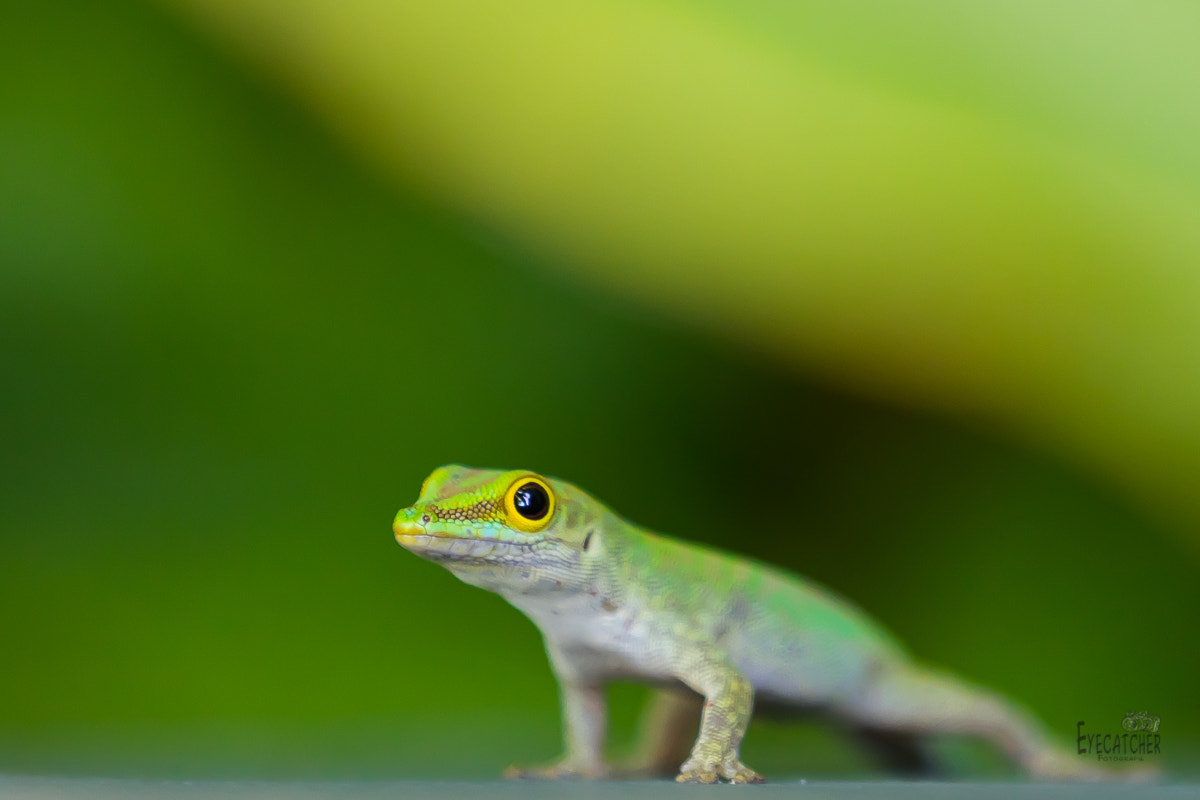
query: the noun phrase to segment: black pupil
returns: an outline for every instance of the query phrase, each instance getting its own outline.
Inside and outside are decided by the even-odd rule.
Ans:
[[[530,482],[517,489],[514,495],[514,504],[518,512],[525,518],[531,520],[540,520],[547,514],[550,507],[549,497],[545,489],[538,484]]]

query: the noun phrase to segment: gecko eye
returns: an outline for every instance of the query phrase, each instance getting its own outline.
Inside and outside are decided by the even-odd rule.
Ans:
[[[514,506],[520,515],[532,521],[539,520],[545,516],[549,509],[550,503],[549,497],[545,489],[539,484],[531,482],[523,485],[514,493]]]
[[[526,532],[535,532],[545,527],[549,522],[554,509],[554,496],[548,485],[542,479],[532,476],[524,476],[511,486],[505,496],[505,509],[509,524],[513,527]]]

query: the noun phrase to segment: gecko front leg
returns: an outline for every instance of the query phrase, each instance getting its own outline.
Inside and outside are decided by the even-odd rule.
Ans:
[[[604,777],[603,748],[606,732],[606,712],[603,686],[599,684],[560,680],[565,752],[557,762],[548,766],[531,768],[509,767],[503,777],[513,779],[591,779]]]
[[[739,757],[740,746],[752,713],[753,703],[753,690],[749,682],[735,667],[724,660],[708,658],[699,660],[680,677],[685,684],[703,696],[705,701],[699,735],[689,758],[682,766],[676,780],[688,783],[715,783],[721,777],[732,783],[762,783],[763,777],[740,762]]]
[[[543,767],[531,768],[509,767],[504,774],[505,778],[528,779],[592,779],[605,777],[608,773],[602,760],[607,726],[607,714],[604,684],[596,678],[582,674],[561,651],[548,645],[547,649],[560,689],[564,743],[564,754],[556,763]]]

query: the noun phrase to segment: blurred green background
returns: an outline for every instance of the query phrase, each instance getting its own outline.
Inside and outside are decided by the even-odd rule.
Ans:
[[[573,101],[630,133],[574,184],[572,147],[520,122],[538,85],[505,83],[506,96],[464,94],[438,81],[480,69],[489,52],[399,43],[395,75],[352,64],[376,4],[188,3],[190,18],[161,3],[5,2],[0,37],[0,499],[0,772],[204,776],[493,776],[509,763],[550,759],[557,752],[557,693],[533,626],[503,602],[398,549],[389,522],[439,463],[528,468],[574,481],[642,525],[735,550],[810,575],[856,600],[925,658],[1022,699],[1067,740],[1078,722],[1116,732],[1127,710],[1160,715],[1165,763],[1189,770],[1200,734],[1195,621],[1199,606],[1194,389],[1200,381],[1193,229],[1200,170],[1187,99],[1163,88],[1136,110],[1170,141],[1146,143],[1134,125],[1096,129],[1072,152],[1113,168],[1062,167],[1053,148],[1111,94],[1134,96],[1148,74],[1069,71],[1012,47],[1014,33],[1069,29],[1063,6],[1017,6],[1051,27],[985,26],[931,3],[904,6],[906,25],[824,4],[585,4],[582,23],[633,31],[670,56],[672,30],[729,36],[728,64],[745,55],[818,64],[832,104],[869,86],[874,124],[968,118],[986,145],[1040,154],[1006,172],[995,165],[970,179],[972,220],[1007,219],[1029,205],[1038,221],[1013,236],[1048,243],[1043,262],[974,239],[951,213],[961,202],[897,204],[896,186],[926,185],[918,168],[888,177],[874,200],[870,170],[842,172],[871,142],[835,141],[813,193],[853,186],[817,219],[814,250],[783,251],[742,229],[787,196],[731,195],[701,182],[662,193],[656,165],[701,142],[742,135],[713,127],[722,110],[666,121],[693,132],[686,142],[638,138],[661,123],[645,106],[603,95],[605,70],[551,111],[570,120]],[[819,774],[860,771],[867,763],[822,728],[752,726],[744,757],[758,769]],[[1175,32],[1156,47],[1116,4],[1104,4],[1092,27],[1168,57],[1187,32],[1160,15],[1153,30]],[[513,5],[507,22],[569,59],[579,54],[571,32],[532,24],[531,3]],[[1124,243],[1154,242],[1154,254],[1104,248],[1125,204],[1139,209]],[[628,740],[642,694],[621,688],[614,695],[616,740]],[[936,281],[920,270],[945,230],[962,241]],[[878,237],[840,210],[872,205],[895,223]],[[687,69],[666,56],[625,65],[634,78]],[[1114,204],[1084,193],[1067,175],[1106,175]],[[704,161],[716,181],[747,166]],[[535,62],[529,74],[563,79],[553,63]],[[379,36],[426,35],[398,22]],[[754,84],[739,83],[732,95],[755,103]],[[1080,107],[1052,103],[1061,84]]]

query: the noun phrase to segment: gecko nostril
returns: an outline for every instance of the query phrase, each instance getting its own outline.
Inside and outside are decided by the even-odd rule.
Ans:
[[[430,516],[427,514],[422,517],[422,522],[427,523],[430,521]]]

